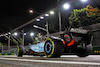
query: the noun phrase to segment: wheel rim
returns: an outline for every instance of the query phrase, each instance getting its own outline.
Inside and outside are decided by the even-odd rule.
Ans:
[[[46,53],[50,53],[50,52],[52,49],[52,45],[48,42],[47,44],[46,42],[45,49]]]
[[[44,46],[44,52],[45,56],[50,57],[53,55],[54,51],[54,43],[51,38],[47,38],[49,39],[46,39],[46,42]]]

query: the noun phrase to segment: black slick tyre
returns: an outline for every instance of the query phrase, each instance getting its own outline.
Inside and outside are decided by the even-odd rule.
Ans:
[[[50,58],[56,58],[61,56],[61,54],[64,50],[64,48],[61,40],[59,39],[51,38],[47,38],[44,46],[44,52],[45,56],[49,57]]]
[[[89,55],[91,52],[92,54],[92,45],[90,44],[85,46],[87,47],[85,49],[83,48],[79,48],[77,51],[77,56],[81,57],[85,57]]]
[[[24,47],[22,46],[18,46],[17,49],[17,57],[22,57],[24,52]]]

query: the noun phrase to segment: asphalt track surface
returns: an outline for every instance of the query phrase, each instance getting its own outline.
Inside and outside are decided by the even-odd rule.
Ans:
[[[0,56],[0,63],[4,63],[3,64],[7,66],[5,67],[9,67],[8,65],[12,65],[10,67],[16,67],[16,66],[19,67],[100,67],[100,55],[91,55],[87,57],[80,57],[82,58],[75,56],[77,55],[63,55],[59,58],[48,58],[44,56],[45,57],[35,56],[25,55],[22,57],[18,57],[15,55],[9,56],[11,55],[4,55]]]

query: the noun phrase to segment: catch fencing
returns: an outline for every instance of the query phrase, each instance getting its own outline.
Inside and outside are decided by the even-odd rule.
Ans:
[[[0,46],[0,53],[16,53],[17,49],[17,46],[9,46],[11,47],[5,46]]]

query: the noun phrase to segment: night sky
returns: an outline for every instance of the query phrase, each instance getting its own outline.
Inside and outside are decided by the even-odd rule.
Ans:
[[[30,8],[34,10],[36,12],[43,13],[53,8],[57,7],[57,0],[1,0],[0,3],[0,34],[3,33],[4,33],[8,32],[21,25],[38,16],[39,16],[39,14],[35,14],[31,15],[28,13],[28,11]],[[74,9],[78,8],[82,8],[89,4],[91,4],[95,7],[99,7],[100,9],[100,0],[89,0],[89,2],[84,4],[80,3],[76,3],[78,4],[76,6],[75,3],[73,3],[70,9],[66,11],[63,11],[62,10],[62,15],[64,15],[68,16],[66,18],[70,15],[66,15],[68,14],[70,14],[70,12]],[[61,5],[66,2],[69,1],[74,1],[72,0],[60,0],[60,5]],[[91,2],[94,1],[96,2]],[[66,14],[65,13],[63,12],[66,12]]]
[[[56,5],[56,0],[1,0],[0,3],[0,33],[4,33],[10,31],[15,28],[25,23],[39,15],[40,14],[36,14],[32,15],[28,13],[29,9],[32,9],[36,12],[38,12],[42,14],[43,13],[55,7],[56,7],[57,3]]]
[[[46,11],[51,8],[55,7],[56,3],[56,0],[1,0],[0,3],[0,9],[1,13],[0,11],[0,16],[6,17],[13,16],[23,16],[27,15],[28,11],[28,9],[30,9],[31,8],[37,12],[41,12],[41,13]]]

